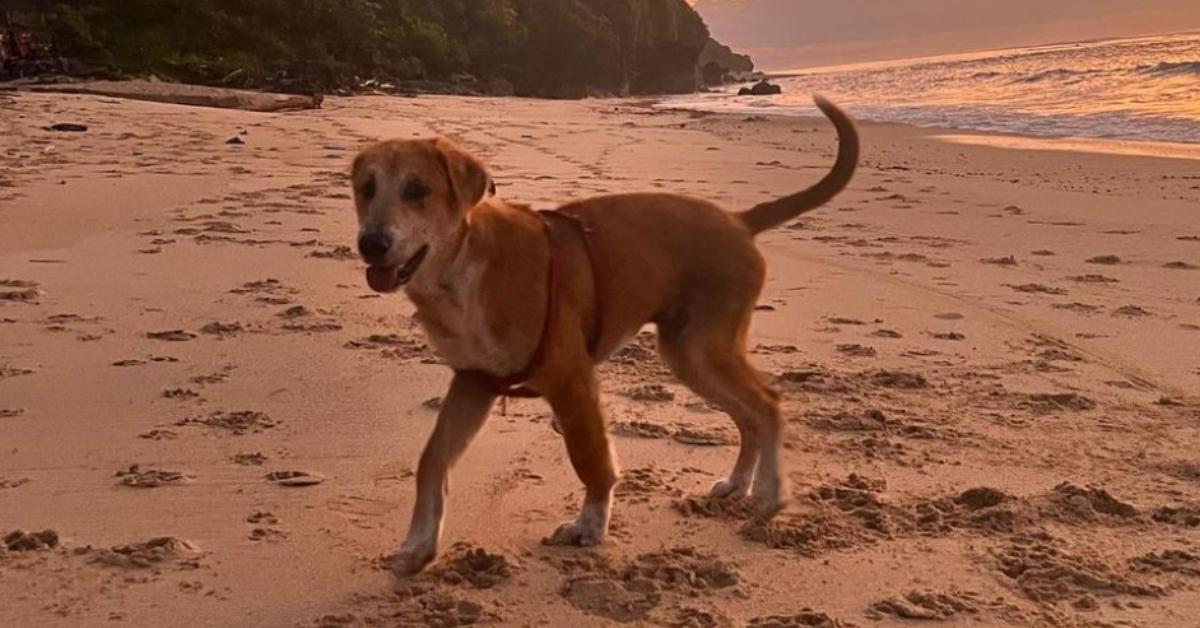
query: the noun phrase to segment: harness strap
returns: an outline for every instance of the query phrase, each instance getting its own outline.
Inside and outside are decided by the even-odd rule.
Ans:
[[[519,398],[535,398],[541,396],[537,392],[522,386],[543,363],[549,342],[549,338],[557,319],[558,305],[561,289],[558,278],[561,261],[561,246],[554,234],[552,223],[554,219],[566,221],[579,230],[587,255],[596,292],[594,321],[588,339],[588,352],[595,357],[602,330],[602,309],[598,283],[595,248],[590,230],[578,216],[557,210],[542,210],[538,212],[543,221],[549,250],[547,274],[547,306],[540,338],[534,352],[525,368],[516,373],[501,377],[477,370],[467,372],[490,381],[490,385],[502,399],[502,411],[507,410],[505,401],[508,397]]]

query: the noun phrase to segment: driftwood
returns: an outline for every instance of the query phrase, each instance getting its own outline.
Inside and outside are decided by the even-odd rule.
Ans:
[[[24,91],[95,95],[119,98],[204,107],[235,109],[258,112],[272,112],[313,109],[319,108],[323,99],[320,95],[290,95],[142,80],[125,81],[104,81],[54,84],[10,84],[9,87]]]

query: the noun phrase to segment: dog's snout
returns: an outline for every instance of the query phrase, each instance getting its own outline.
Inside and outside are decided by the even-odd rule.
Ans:
[[[381,261],[387,255],[392,245],[392,239],[386,232],[370,232],[360,236],[358,243],[359,251],[366,262],[371,263]]]

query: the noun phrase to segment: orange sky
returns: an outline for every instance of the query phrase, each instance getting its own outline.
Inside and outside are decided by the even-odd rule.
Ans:
[[[1200,0],[727,0],[689,0],[697,7],[718,39],[752,55],[761,68],[770,70],[898,58],[1120,36],[1200,30]]]

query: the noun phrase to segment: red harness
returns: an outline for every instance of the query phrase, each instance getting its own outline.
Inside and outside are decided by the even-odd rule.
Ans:
[[[538,212],[543,221],[549,250],[547,274],[547,306],[540,338],[530,361],[521,371],[507,376],[498,376],[480,371],[466,371],[489,381],[489,385],[500,397],[531,398],[541,397],[540,393],[522,386],[543,364],[550,336],[557,320],[558,304],[561,289],[559,285],[559,268],[562,264],[561,237],[557,235],[555,225],[567,224],[578,231],[584,244],[592,274],[595,293],[595,316],[591,332],[588,338],[588,351],[594,358],[602,330],[602,302],[599,293],[595,246],[590,230],[579,217],[559,210],[542,210]]]

